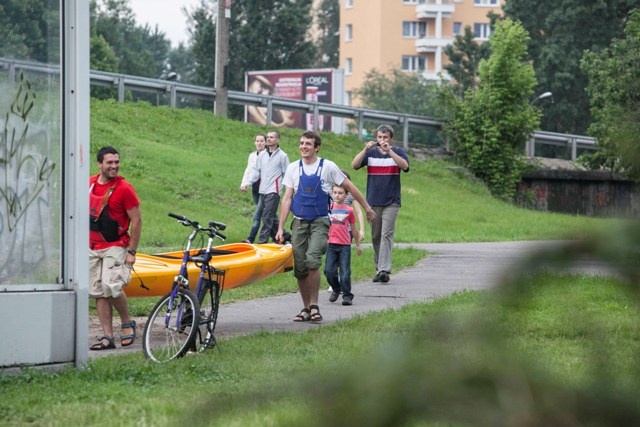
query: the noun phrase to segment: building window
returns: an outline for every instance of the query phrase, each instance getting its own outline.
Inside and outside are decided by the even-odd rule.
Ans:
[[[427,27],[427,23],[423,21],[403,21],[403,37],[408,38],[422,38],[426,36]]]
[[[352,8],[353,6],[353,0],[346,0],[345,4],[345,8]]]
[[[489,38],[491,34],[491,31],[490,24],[484,23],[474,23],[474,32],[476,36],[476,39],[480,39],[485,40]]]
[[[418,4],[418,0],[403,0],[403,4]]]
[[[345,74],[351,74],[352,72],[352,58],[345,58]]]
[[[498,4],[498,0],[474,0],[474,4],[478,6],[497,6]]]
[[[458,35],[462,34],[462,23],[460,22],[454,22],[453,25],[453,33],[454,35]]]
[[[414,56],[402,55],[402,71],[424,71],[426,68],[426,61],[425,57],[419,56]]]
[[[350,106],[352,105],[352,92],[350,91],[346,91],[345,94],[344,104]]]
[[[345,41],[350,42],[348,41],[352,41],[353,29],[353,28],[352,24],[346,24],[345,31]]]

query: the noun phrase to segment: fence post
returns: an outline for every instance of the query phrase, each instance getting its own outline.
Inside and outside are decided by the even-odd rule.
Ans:
[[[571,160],[574,161],[576,160],[577,156],[577,139],[576,137],[572,137],[571,139],[570,137],[571,153]]]
[[[266,119],[267,123],[266,124],[267,126],[271,126],[272,122],[273,112],[273,103],[271,98],[270,97],[267,101],[267,114]]]
[[[409,147],[408,143],[409,141],[409,121],[407,116],[404,116],[399,119],[403,125],[403,147],[406,151]]]
[[[125,80],[124,76],[121,76],[118,80],[118,100],[120,103],[124,103],[125,97]]]
[[[176,106],[177,99],[176,92],[176,86],[175,84],[171,84],[170,87],[170,106],[173,108],[177,107]]]

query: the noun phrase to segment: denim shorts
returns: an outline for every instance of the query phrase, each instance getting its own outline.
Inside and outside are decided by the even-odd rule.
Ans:
[[[299,279],[303,279],[307,277],[310,269],[319,269],[322,264],[322,256],[326,253],[330,223],[329,218],[323,217],[311,221],[294,218],[291,231],[294,262],[294,276]]]

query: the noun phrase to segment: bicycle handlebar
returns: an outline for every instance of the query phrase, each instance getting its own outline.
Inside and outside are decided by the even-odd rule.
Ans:
[[[185,226],[189,226],[198,230],[199,231],[206,231],[222,240],[226,240],[226,236],[218,231],[226,229],[226,224],[219,222],[213,221],[209,221],[209,227],[205,228],[201,227],[198,222],[192,221],[185,216],[169,212],[168,216],[173,218],[177,220]]]

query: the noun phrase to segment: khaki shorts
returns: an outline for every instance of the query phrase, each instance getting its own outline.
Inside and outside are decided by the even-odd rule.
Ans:
[[[302,220],[294,218],[292,225],[292,242],[294,262],[294,276],[299,279],[303,279],[307,277],[310,269],[319,269],[322,265],[322,256],[326,253],[330,223],[329,218],[319,218],[312,221]]]
[[[123,287],[127,285],[131,278],[131,266],[124,263],[124,259],[126,258],[127,248],[118,246],[100,250],[89,250],[89,296],[92,298],[102,298],[106,297],[117,298],[123,293]]]

